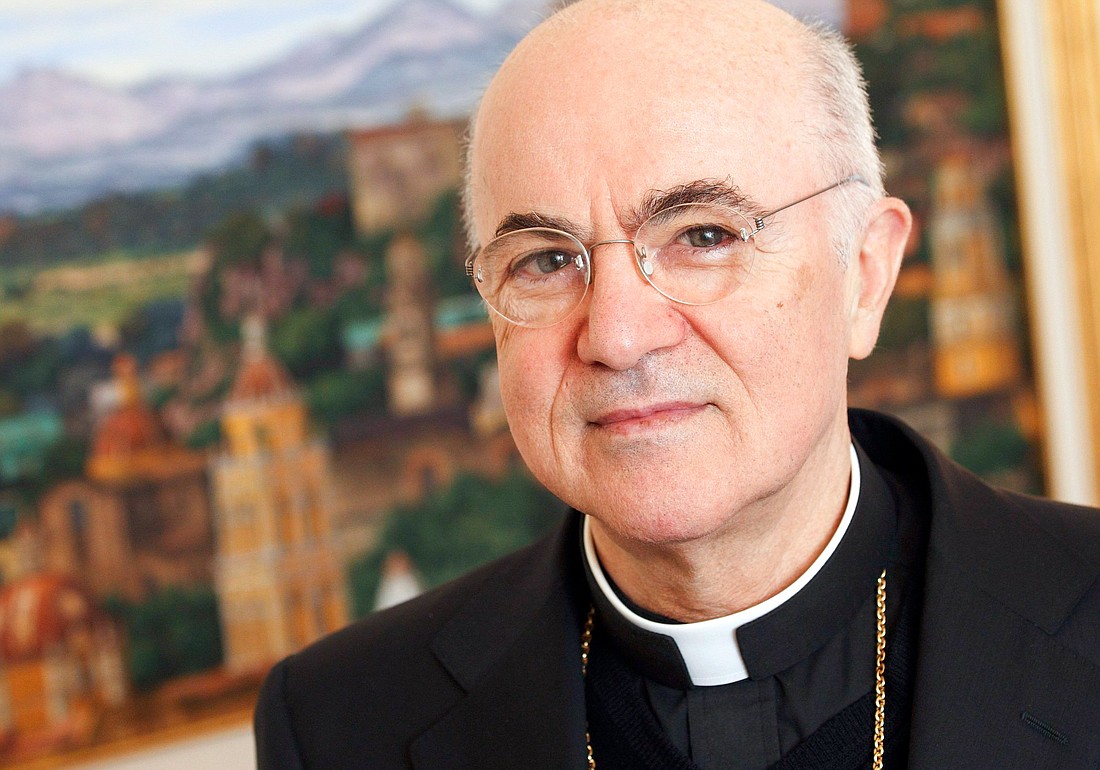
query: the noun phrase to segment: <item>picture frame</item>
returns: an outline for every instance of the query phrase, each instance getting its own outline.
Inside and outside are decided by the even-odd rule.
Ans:
[[[8,474],[0,488],[0,565],[7,585],[38,575],[34,597],[80,617],[63,638],[69,662],[13,657],[2,668],[23,683],[67,678],[93,684],[65,706],[75,727],[20,743],[12,724],[48,724],[49,692],[26,707],[10,687],[0,706],[11,749],[0,766],[46,768],[132,761],[163,768],[214,741],[234,768],[249,755],[248,720],[263,671],[278,658],[381,604],[400,600],[537,536],[562,510],[527,474],[508,436],[495,380],[489,320],[467,288],[458,197],[465,118],[488,71],[539,14],[532,2],[494,33],[488,57],[444,59],[466,84],[419,85],[399,109],[347,111],[330,132],[259,135],[219,168],[177,178],[156,195],[119,191],[54,209],[0,216],[0,458]],[[1018,489],[1095,502],[1100,415],[1100,257],[1086,203],[1097,198],[1096,87],[1064,76],[1097,61],[1096,13],[1068,0],[1050,0],[1041,13],[1028,2],[822,2],[819,11],[844,16],[868,67],[872,95],[881,123],[890,190],[913,203],[919,225],[877,353],[852,369],[853,402],[898,412],[985,476]],[[115,226],[147,233],[120,256],[80,252],[70,259],[3,264],[35,243],[106,242]],[[208,222],[200,237],[155,231],[158,218],[184,215]],[[72,355],[44,373],[9,363],[35,362],[45,339]],[[1001,64],[972,59],[1004,55],[1008,89],[986,88]],[[412,78],[415,60],[390,60],[389,77]],[[943,86],[964,66],[972,92]],[[210,634],[190,636],[171,623],[181,616]],[[351,91],[362,101],[381,96],[372,80]],[[138,162],[115,147],[100,164]],[[280,191],[266,199],[240,192],[250,184]],[[182,666],[157,655],[182,648]],[[0,612],[0,631],[22,622]],[[60,321],[88,326],[73,338]],[[274,571],[260,562],[278,550]],[[46,585],[43,573],[69,576]],[[1026,74],[1046,60],[1049,72]],[[1034,118],[1057,114],[1056,126]]]

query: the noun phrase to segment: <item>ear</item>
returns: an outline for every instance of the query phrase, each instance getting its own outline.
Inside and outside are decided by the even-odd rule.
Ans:
[[[900,199],[888,197],[876,201],[871,210],[869,220],[864,232],[857,264],[850,266],[855,284],[850,320],[849,356],[854,359],[864,359],[871,353],[877,340],[882,318],[896,281],[912,225],[912,217],[908,206]]]

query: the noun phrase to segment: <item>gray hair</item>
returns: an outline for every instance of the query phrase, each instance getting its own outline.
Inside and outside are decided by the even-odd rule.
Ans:
[[[821,181],[826,184],[854,174],[859,175],[867,184],[852,184],[839,188],[833,198],[833,213],[836,223],[831,232],[832,245],[842,265],[847,265],[860,243],[862,233],[867,224],[868,210],[873,201],[884,196],[884,168],[878,151],[865,80],[851,45],[840,33],[823,24],[807,25],[807,55],[812,97],[820,110],[820,121],[814,128],[824,170],[830,175]]]
[[[461,205],[462,209],[462,221],[468,250],[471,254],[477,251],[479,243],[475,233],[472,198],[472,150],[474,139],[475,128],[481,104],[479,100],[469,119],[463,139],[463,145],[462,156],[463,160],[462,175]]]

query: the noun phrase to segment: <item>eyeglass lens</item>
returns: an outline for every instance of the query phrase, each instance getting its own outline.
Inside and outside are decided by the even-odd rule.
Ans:
[[[658,212],[639,227],[633,239],[635,258],[642,276],[657,290],[674,301],[687,304],[708,304],[728,296],[744,281],[750,269],[754,252],[751,222],[739,212],[723,206],[693,203],[676,206]],[[573,236],[550,228],[531,228],[503,234],[486,245],[474,260],[475,286],[489,305],[506,319],[523,326],[544,327],[559,322],[581,304],[587,292],[592,269],[587,248]]]

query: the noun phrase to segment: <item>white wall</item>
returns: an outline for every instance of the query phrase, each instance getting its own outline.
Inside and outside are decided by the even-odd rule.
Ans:
[[[117,758],[76,766],[73,770],[247,770],[256,766],[252,730],[250,725],[243,726],[213,733]]]

